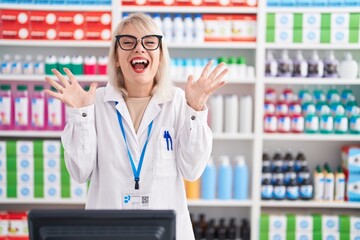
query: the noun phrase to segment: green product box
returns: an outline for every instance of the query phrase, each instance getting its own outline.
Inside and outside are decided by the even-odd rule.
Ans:
[[[287,214],[287,226],[286,231],[289,232],[296,232],[296,216],[293,214]]]
[[[350,233],[350,216],[348,215],[340,215],[339,218],[339,231],[342,233]]]
[[[269,215],[267,214],[261,214],[260,221],[260,232],[269,232]]]
[[[9,186],[8,184],[7,189],[7,198],[17,198],[17,186],[15,185],[11,185]]]
[[[294,21],[293,19],[294,23],[294,29],[297,28],[302,28],[303,26],[303,14],[301,13],[295,13],[294,16]]]
[[[34,171],[43,171],[44,169],[44,160],[42,156],[35,156],[34,159]]]
[[[322,232],[320,231],[321,232],[315,231],[313,231],[313,240],[319,240],[323,239],[322,236]]]
[[[296,240],[296,233],[295,232],[291,232],[287,231],[286,236],[286,240]]]
[[[7,140],[6,143],[6,155],[9,156],[16,156],[16,141],[14,140]]]
[[[16,186],[17,184],[17,171],[15,170],[11,171],[7,171],[6,175],[7,181],[6,180],[7,187],[12,186]]]
[[[331,17],[330,13],[322,13],[321,16],[321,28],[330,28],[331,26]]]
[[[65,199],[69,199],[71,194],[70,193],[71,190],[69,185],[67,186],[61,185],[61,198]]]
[[[322,215],[318,214],[314,214],[312,215],[313,219],[313,232],[321,232],[322,230]]]
[[[352,29],[357,29],[357,31],[360,27],[359,24],[360,26],[360,13],[350,13],[349,27],[350,31]]]
[[[6,164],[7,172],[12,171],[16,171],[17,167],[16,162],[17,164],[17,159],[15,155],[11,156],[7,156],[6,160]]]
[[[38,156],[41,157],[43,156],[43,140],[35,140],[33,141],[34,147],[34,157]]]
[[[293,43],[302,43],[303,41],[303,32],[302,28],[295,28],[293,32]]]
[[[274,43],[275,41],[275,29],[273,28],[267,28],[266,31],[266,42],[269,43]]]
[[[266,19],[266,26],[267,30],[269,28],[275,28],[275,13],[268,13]]]
[[[320,33],[320,43],[330,43],[331,39],[331,32],[330,28],[321,28]]]
[[[359,43],[359,29],[350,29],[349,32],[349,43]]]
[[[42,184],[38,185],[40,184],[35,184],[34,187],[34,198],[44,198],[44,185]]]
[[[351,238],[350,233],[344,233],[340,232],[339,240],[351,240]]]

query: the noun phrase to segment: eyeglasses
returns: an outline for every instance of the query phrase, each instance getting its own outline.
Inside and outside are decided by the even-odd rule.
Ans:
[[[141,38],[136,38],[135,36],[129,35],[116,35],[116,40],[122,50],[129,51],[130,51],[136,48],[138,42],[140,39],[141,44],[144,48],[144,49],[152,51],[157,49],[160,45],[162,37],[161,35],[147,35]]]

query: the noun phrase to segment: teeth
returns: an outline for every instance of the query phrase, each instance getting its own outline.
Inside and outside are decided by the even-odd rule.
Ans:
[[[147,60],[143,59],[138,59],[134,60],[130,63],[133,65],[140,63],[141,64],[146,64],[149,62]]]

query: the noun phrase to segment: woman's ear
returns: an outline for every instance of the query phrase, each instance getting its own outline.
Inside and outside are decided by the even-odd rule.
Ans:
[[[116,61],[116,62],[115,66],[118,67],[120,67],[120,65],[119,61]]]

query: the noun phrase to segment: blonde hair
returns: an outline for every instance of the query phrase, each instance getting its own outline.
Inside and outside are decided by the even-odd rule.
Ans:
[[[120,34],[127,25],[130,25],[139,29],[142,31],[149,31],[153,34],[158,34],[163,35],[161,31],[151,17],[143,13],[132,13],[127,17],[122,20],[116,27],[112,35],[112,39],[111,46],[109,52],[109,61],[107,70],[110,83],[117,89],[120,91],[124,89],[125,83],[124,76],[121,68],[116,66],[117,58],[117,53],[118,45],[116,41],[116,35]],[[159,66],[156,74],[154,78],[154,86],[152,94],[156,94],[162,98],[166,98],[170,92],[171,82],[167,80],[169,66],[170,60],[168,49],[164,40],[161,41],[160,48],[160,55]]]

